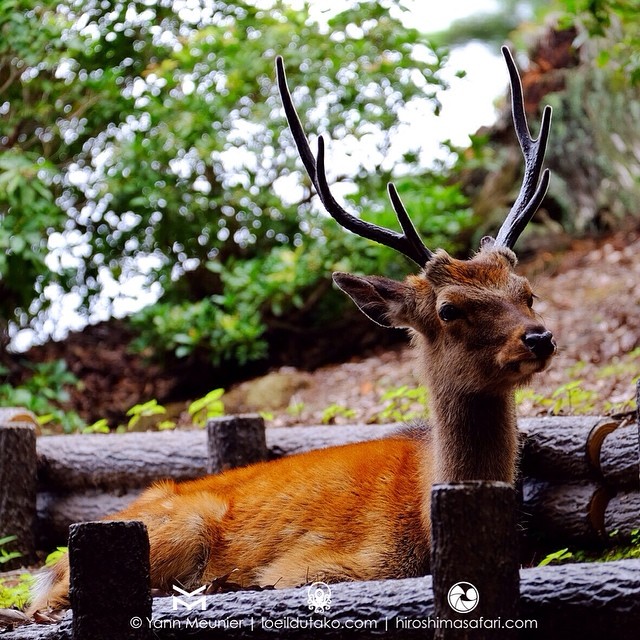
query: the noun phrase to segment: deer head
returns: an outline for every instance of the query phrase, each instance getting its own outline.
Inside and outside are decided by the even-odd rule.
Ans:
[[[326,178],[324,139],[319,136],[317,158],[313,155],[289,93],[282,58],[276,60],[278,84],[288,122],[300,156],[325,209],[343,227],[359,235],[395,249],[414,261],[422,269],[418,275],[411,275],[403,283],[377,276],[363,277],[345,273],[333,273],[334,281],[370,319],[383,326],[410,328],[422,353],[421,360],[427,384],[435,391],[493,395],[509,391],[546,367],[556,350],[552,334],[542,325],[532,308],[534,298],[529,281],[515,273],[517,258],[511,249],[544,198],[549,182],[549,171],[542,166],[551,120],[551,107],[545,107],[538,139],[531,138],[525,115],[521,83],[514,61],[508,49],[502,48],[510,76],[514,127],[525,159],[525,173],[521,191],[495,238],[483,237],[478,253],[468,260],[454,259],[442,249],[432,252],[421,240],[405,209],[393,184],[388,185],[389,197],[402,229],[400,233],[366,222],[346,211],[333,197]]]

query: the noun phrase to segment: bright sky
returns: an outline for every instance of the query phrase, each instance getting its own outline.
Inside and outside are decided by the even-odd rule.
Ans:
[[[443,75],[450,85],[450,89],[441,95],[442,110],[440,116],[433,116],[429,104],[412,105],[403,112],[398,128],[395,153],[397,157],[408,148],[415,148],[416,130],[421,137],[422,161],[426,166],[446,153],[440,147],[442,141],[449,139],[455,144],[462,146],[469,142],[468,135],[483,125],[490,125],[495,119],[494,100],[504,92],[508,82],[503,60],[480,44],[474,43],[453,50],[448,66]],[[405,5],[411,9],[411,25],[421,31],[432,32],[444,29],[454,20],[475,13],[492,11],[496,5],[495,0],[448,0],[444,2],[430,2],[426,0],[406,0]],[[91,322],[107,319],[112,313],[120,317],[129,314],[154,301],[155,296],[142,292],[135,279],[123,284],[112,282],[112,296],[118,289],[122,297],[115,298],[112,306],[107,302],[93,313]],[[43,328],[56,339],[62,338],[68,330],[80,330],[86,323],[86,319],[77,313],[76,309],[80,301],[78,295],[69,294],[54,297],[49,318]],[[345,5],[344,0],[315,0],[315,16],[321,23]],[[24,330],[13,336],[12,346],[19,350],[28,348],[36,336],[32,330]],[[455,72],[462,69],[468,73],[464,79],[456,78]],[[337,188],[336,193],[346,193],[349,189]],[[292,0],[293,5],[301,0]]]

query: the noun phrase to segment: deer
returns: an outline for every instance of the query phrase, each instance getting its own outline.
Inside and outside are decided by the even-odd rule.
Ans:
[[[512,247],[540,205],[549,185],[549,170],[542,167],[551,120],[551,107],[544,108],[537,140],[529,132],[519,75],[509,49],[502,47],[510,79],[513,122],[526,165],[520,193],[495,237],[483,237],[478,252],[466,260],[454,258],[442,249],[431,251],[421,240],[392,183],[387,187],[402,233],[368,223],[340,206],[330,191],[325,169],[325,144],[321,135],[314,157],[289,91],[282,57],[276,58],[276,75],[284,110],[297,150],[324,208],[343,228],[394,249],[417,264],[419,271],[400,282],[385,277],[335,273],[333,280],[373,322],[383,326],[408,329],[422,379],[429,390],[430,423],[408,427],[382,439],[315,450],[179,483],[167,479],[149,488],[128,507],[105,520],[138,520],[146,525],[150,541],[151,586],[169,593],[174,583],[191,590],[232,572],[238,584],[285,587],[301,586],[316,579],[331,582],[412,577],[428,574],[431,536],[430,495],[433,484],[474,480],[514,482],[519,449],[514,395],[516,389],[547,368],[557,349],[554,338],[533,309],[534,296],[528,279],[516,273],[517,259]],[[41,577],[30,610],[68,607],[69,563],[65,556]]]

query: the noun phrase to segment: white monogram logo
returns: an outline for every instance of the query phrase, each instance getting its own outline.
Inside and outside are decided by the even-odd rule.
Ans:
[[[178,604],[180,604],[188,610],[191,610],[199,604],[201,610],[206,610],[206,596],[203,595],[193,602],[188,602],[181,597],[174,595],[172,598],[172,608],[174,611],[178,609]],[[186,591],[175,585],[172,585],[173,590],[187,598],[191,598],[199,594],[204,591],[207,585],[202,586],[192,592]]]

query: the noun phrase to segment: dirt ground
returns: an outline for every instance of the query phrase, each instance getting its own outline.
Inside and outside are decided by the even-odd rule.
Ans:
[[[520,415],[542,415],[548,413],[587,413],[628,414],[635,408],[635,383],[640,373],[640,230],[636,228],[597,240],[574,240],[566,251],[539,255],[521,266],[520,271],[530,278],[538,299],[534,307],[555,335],[559,350],[550,368],[536,379],[530,388],[518,393]],[[260,407],[268,409],[270,425],[277,426],[300,424],[378,422],[415,416],[421,412],[420,395],[411,391],[419,384],[414,375],[414,364],[409,347],[402,346],[336,365],[327,366],[310,373],[284,368],[261,379],[242,383],[225,396],[227,410],[254,410]]]

